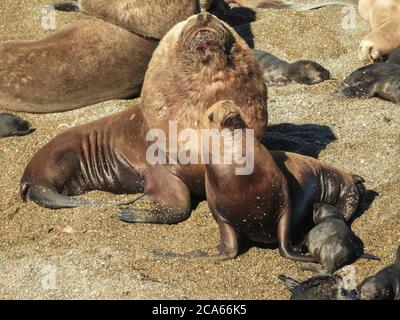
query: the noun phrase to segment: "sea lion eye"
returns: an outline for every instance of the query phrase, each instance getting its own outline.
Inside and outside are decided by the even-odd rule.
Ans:
[[[214,113],[213,112],[209,114],[208,117],[209,121],[212,122],[214,121]]]

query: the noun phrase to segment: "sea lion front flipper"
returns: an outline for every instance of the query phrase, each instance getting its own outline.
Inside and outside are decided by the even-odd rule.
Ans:
[[[69,12],[80,12],[80,8],[78,2],[73,0],[71,1],[65,1],[53,4],[52,6],[58,11]]]
[[[135,207],[131,208],[126,208],[117,216],[121,221],[129,223],[167,224],[176,224],[184,221],[190,216],[191,208],[190,192],[184,183],[176,176],[171,173],[164,167],[158,167],[158,168],[147,172],[144,176],[145,196],[135,203]]]
[[[8,113],[0,113],[0,138],[15,136],[21,136],[26,135],[36,130],[32,127],[30,123],[22,119],[21,118]]]
[[[291,277],[284,275],[280,275],[279,274],[278,279],[282,281],[285,286],[289,291],[293,292],[293,291],[296,287],[300,285],[300,282],[297,280]]]

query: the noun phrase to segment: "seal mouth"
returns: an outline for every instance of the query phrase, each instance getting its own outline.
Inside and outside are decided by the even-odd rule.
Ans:
[[[224,117],[222,121],[221,122],[221,127],[224,128],[237,129],[241,129],[246,127],[246,125],[240,114],[236,111],[229,111]]]
[[[209,46],[209,45],[213,45],[216,44],[217,32],[217,31],[211,28],[201,28],[193,31],[190,37],[191,41],[190,41],[193,45],[195,49],[200,50],[198,49],[203,49]]]

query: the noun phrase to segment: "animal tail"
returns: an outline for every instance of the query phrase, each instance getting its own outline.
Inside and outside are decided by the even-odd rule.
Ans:
[[[280,275],[279,274],[278,279],[282,281],[285,286],[289,291],[293,292],[293,291],[300,283],[299,281],[294,279],[294,278],[284,275]]]
[[[144,195],[138,197],[132,200],[127,201],[115,202],[102,202],[94,200],[80,199],[63,195],[57,192],[55,189],[44,186],[39,185],[31,186],[26,182],[22,182],[20,189],[20,195],[23,200],[27,202],[31,201],[42,207],[50,209],[56,209],[75,208],[83,206],[118,206],[129,205],[135,202],[144,196]]]
[[[374,255],[368,253],[364,253],[360,258],[362,259],[371,260],[381,261],[382,260],[378,257]]]

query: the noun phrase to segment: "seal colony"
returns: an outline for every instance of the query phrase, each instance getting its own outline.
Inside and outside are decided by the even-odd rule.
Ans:
[[[320,219],[327,211],[335,221],[334,235],[338,238],[349,237],[357,240],[356,246],[349,249],[358,257],[363,257],[362,245],[346,224],[353,219],[365,191],[362,178],[339,170],[314,159],[282,151],[269,151],[256,140],[255,172],[246,178],[231,174],[229,166],[222,168],[213,164],[205,166],[176,164],[150,166],[144,154],[148,146],[145,135],[152,128],[165,128],[169,119],[177,120],[179,129],[189,126],[198,131],[204,127],[216,126],[220,129],[243,130],[248,127],[255,129],[256,137],[260,138],[265,132],[268,123],[266,99],[267,95],[262,70],[254,54],[231,28],[213,16],[203,12],[173,27],[154,54],[143,87],[141,104],[86,125],[68,130],[51,141],[36,154],[27,168],[21,181],[21,195],[24,200],[31,200],[42,206],[56,209],[88,205],[102,205],[102,202],[73,198],[93,189],[117,193],[145,193],[124,205],[147,203],[146,209],[142,206],[125,209],[120,219],[128,222],[159,223],[177,223],[189,217],[191,197],[207,197],[212,212],[220,227],[221,241],[216,258],[235,258],[238,254],[238,240],[240,234],[256,242],[277,243],[282,256],[301,261],[322,262],[331,273],[342,266],[335,264],[332,269],[319,253],[320,249],[310,247],[325,245],[319,237],[312,237],[312,232],[328,222],[325,218]],[[365,282],[364,297],[398,299],[397,261],[376,275],[375,280]],[[0,115],[0,130],[11,122],[10,132],[24,131],[23,127],[17,128],[20,120]],[[332,282],[334,275],[306,287],[310,289],[328,282],[328,287],[337,292],[330,297],[340,298],[340,293]],[[326,69],[308,62],[317,82],[326,76]],[[304,255],[298,244],[309,230],[307,242],[311,256]],[[263,58],[285,69],[289,64],[268,54]],[[314,223],[312,207],[317,202],[323,202],[323,210],[314,212]],[[301,283],[286,278],[292,290]],[[260,191],[250,195],[243,193],[246,189]],[[200,8],[206,8],[208,1],[201,1]],[[156,43],[156,41],[136,35],[143,40]],[[259,176],[268,177],[260,182]],[[205,112],[205,122],[200,121]],[[231,185],[224,181],[235,181]],[[197,154],[201,150],[193,149]]]

